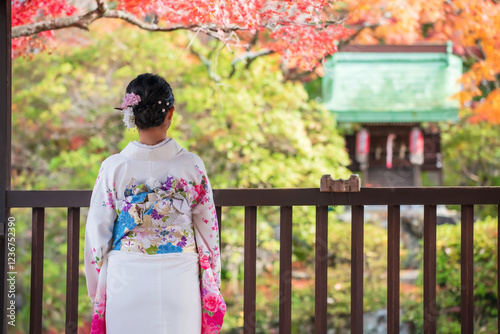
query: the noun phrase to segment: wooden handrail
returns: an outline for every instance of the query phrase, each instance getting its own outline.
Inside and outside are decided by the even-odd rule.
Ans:
[[[476,205],[494,205],[500,203],[500,187],[402,187],[400,188],[363,188],[357,193],[323,193],[317,188],[263,189],[214,189],[214,200],[218,206],[302,206],[355,205]],[[86,190],[73,190],[35,191],[9,190],[7,194],[7,207],[13,208],[26,207],[88,207],[92,191]]]
[[[214,190],[214,199],[221,233],[222,207],[240,206],[245,207],[244,282],[243,328],[245,333],[256,333],[256,308],[257,214],[259,206],[280,206],[280,287],[279,306],[280,332],[290,332],[292,320],[291,314],[292,226],[293,206],[316,206],[315,285],[315,333],[326,333],[328,324],[327,295],[328,249],[327,245],[328,225],[328,207],[332,205],[351,205],[351,333],[363,334],[364,217],[365,205],[386,205],[388,212],[388,278],[387,282],[388,322],[387,333],[392,334],[399,333],[399,323],[400,296],[399,283],[400,261],[399,257],[401,206],[407,204],[423,205],[424,235],[424,334],[436,334],[436,205],[449,204],[461,204],[462,220],[461,270],[462,274],[461,293],[461,307],[462,333],[473,333],[473,209],[476,204],[500,205],[500,187],[431,187],[426,188],[362,188],[360,192],[350,193],[325,193],[316,188],[292,189],[236,189]],[[8,207],[33,207],[32,230],[33,234],[32,255],[30,333],[41,333],[41,312],[43,292],[43,279],[44,212],[46,207],[68,207],[68,252],[66,333],[76,333],[78,314],[78,254],[80,207],[88,206],[91,191],[7,191]]]

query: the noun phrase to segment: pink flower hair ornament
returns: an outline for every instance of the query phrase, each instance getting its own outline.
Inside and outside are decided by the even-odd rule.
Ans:
[[[134,128],[135,126],[135,116],[133,112],[133,106],[138,105],[141,100],[140,96],[136,94],[132,93],[128,93],[123,97],[123,101],[119,108],[114,108],[120,110],[121,110],[124,116],[123,121],[127,127],[128,128]]]

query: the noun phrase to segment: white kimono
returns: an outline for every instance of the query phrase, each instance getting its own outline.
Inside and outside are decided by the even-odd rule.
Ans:
[[[86,226],[85,245],[85,264],[88,292],[94,307],[91,333],[181,333],[186,334],[219,333],[226,309],[224,301],[220,293],[220,254],[217,216],[210,185],[203,163],[199,157],[183,149],[172,139],[167,139],[156,145],[151,146],[131,141],[123,151],[108,158],[102,163],[93,192]]]

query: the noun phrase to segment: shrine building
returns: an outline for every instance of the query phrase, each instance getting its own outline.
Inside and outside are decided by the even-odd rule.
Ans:
[[[377,45],[369,46],[347,46],[333,56],[325,63],[322,84],[322,100],[327,109],[335,115],[337,121],[346,131],[345,139],[351,162],[349,169],[354,172],[360,172],[363,187],[384,187],[421,186],[423,171],[429,184],[442,185],[442,165],[440,131],[437,122],[458,120],[459,101],[453,97],[460,89],[459,80],[462,75],[463,67],[461,59],[453,54],[451,42],[446,45],[422,45],[400,46]]]

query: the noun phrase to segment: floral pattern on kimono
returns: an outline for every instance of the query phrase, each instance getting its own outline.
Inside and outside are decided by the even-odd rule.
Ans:
[[[151,179],[148,183],[135,184],[135,179],[131,180],[125,189],[124,198],[119,205],[122,209],[114,226],[113,235],[113,250],[123,250],[139,252],[145,254],[179,253],[185,251],[195,251],[191,219],[191,209],[188,201],[195,195],[186,193],[182,187],[176,187],[177,182],[173,176],[168,176],[165,182],[157,182]],[[144,233],[148,237],[143,237]]]
[[[117,215],[114,204],[117,197],[115,186],[113,179],[113,175],[106,175],[105,171],[109,165],[110,160],[105,160],[101,165],[93,191],[90,206],[89,217],[99,217],[99,219],[90,219],[96,224],[90,224],[87,221],[85,241],[85,261],[87,284],[90,298],[93,304],[93,309],[91,333],[106,333],[105,321],[106,295],[107,257],[107,253],[111,236],[113,223],[116,219]]]
[[[194,225],[196,242],[198,249],[200,268],[202,311],[202,334],[216,334],[220,332],[223,323],[223,319],[226,312],[226,304],[220,292],[220,263],[219,234],[217,217],[215,205],[212,199],[212,191],[208,180],[201,169],[197,168],[202,180],[200,184],[194,186],[197,197],[194,202],[193,213],[193,219],[202,222]],[[207,236],[216,240],[215,244],[210,242],[203,236]]]
[[[125,188],[123,200],[117,200],[113,178],[103,176],[106,166],[106,160],[102,166],[94,188],[86,231],[86,248],[85,257],[88,289],[94,308],[91,333],[105,333],[107,251],[111,249],[123,251],[132,251],[150,255],[169,253],[194,252],[199,253],[201,299],[202,303],[202,333],[215,334],[220,332],[227,307],[220,292],[220,259],[218,225],[215,207],[209,182],[201,168],[194,166],[199,174],[200,182],[177,179],[169,175],[161,182],[151,179],[144,183],[137,184],[133,177]],[[114,224],[92,224],[91,218],[98,215],[99,219]],[[103,196],[105,205],[97,206],[98,196]],[[94,266],[95,271],[87,269]]]
[[[106,332],[105,318],[106,302],[106,290],[107,268],[107,259],[103,263],[102,274],[99,275],[98,283],[95,298],[93,309],[93,313],[91,325],[91,334],[105,334]]]

